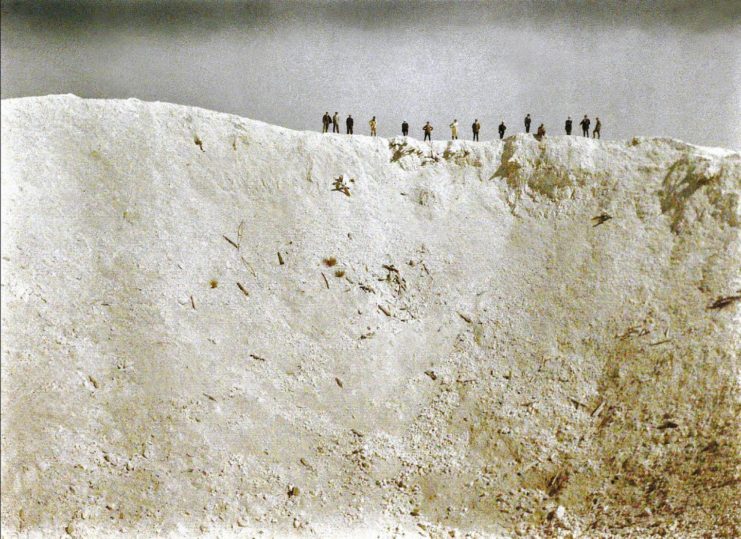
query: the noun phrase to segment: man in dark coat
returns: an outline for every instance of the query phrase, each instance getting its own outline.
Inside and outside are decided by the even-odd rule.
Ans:
[[[506,126],[503,120],[498,127],[498,131],[499,133],[500,139],[503,139],[504,134],[506,130]],[[529,125],[528,123],[528,127],[529,129]]]
[[[580,123],[583,132],[583,136],[588,137],[589,137],[589,129],[591,122],[587,115],[585,113],[584,117]]]
[[[594,126],[593,134],[593,138],[601,138],[601,122],[599,118],[600,117],[596,117],[595,128]]]
[[[431,133],[433,129],[433,125],[432,127],[429,121],[423,127],[424,137],[423,141],[430,140],[431,142]]]
[[[472,125],[473,137],[474,142],[479,140],[480,124],[477,118]]]
[[[328,111],[327,111],[323,117],[322,119],[323,129],[322,133],[327,133],[328,131],[329,126],[332,120],[330,114],[329,116]]]
[[[567,135],[571,135],[572,129],[572,125],[573,123],[571,117],[569,116],[565,123],[565,131]]]
[[[348,115],[348,119],[347,117],[346,122],[347,133],[348,135],[352,135],[353,133],[353,129],[354,121],[351,115]]]
[[[525,129],[526,133],[529,133],[530,132],[531,120],[530,114],[528,113],[525,118],[524,121]]]
[[[404,136],[408,136],[409,128],[409,124],[405,121],[403,121],[402,126],[402,135]]]

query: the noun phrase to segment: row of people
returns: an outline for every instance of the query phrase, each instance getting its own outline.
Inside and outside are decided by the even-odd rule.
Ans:
[[[326,112],[322,119],[323,133],[328,133],[331,124],[333,133],[340,133],[339,123],[340,119],[337,111],[332,117]],[[586,113],[580,124],[583,136],[588,137],[591,121]],[[423,127],[424,141],[431,140],[433,127],[428,120]],[[481,125],[477,119],[472,123],[473,140],[478,142]],[[353,135],[354,120],[350,114],[345,121],[347,135]],[[601,138],[601,121],[596,117],[592,138]],[[451,138],[454,140],[458,139],[458,122],[456,118],[449,126],[451,130]],[[376,136],[377,130],[377,121],[374,115],[369,122],[370,136]],[[568,136],[572,134],[573,122],[570,115],[565,123],[565,131]],[[498,128],[499,138],[503,140],[507,127],[503,119]],[[525,132],[529,134],[532,121],[529,113],[524,120]],[[545,128],[541,122],[535,136],[538,140],[545,136]],[[403,137],[409,135],[409,124],[405,119],[401,125]]]

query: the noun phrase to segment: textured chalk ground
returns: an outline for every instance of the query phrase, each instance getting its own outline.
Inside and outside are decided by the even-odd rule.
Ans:
[[[410,537],[585,536],[730,536],[739,534],[739,340],[741,156],[736,152],[691,146],[668,138],[610,142],[557,136],[539,142],[526,135],[482,143],[353,137],[297,132],[225,114],[167,104],[52,96],[2,101],[2,536],[81,536]]]

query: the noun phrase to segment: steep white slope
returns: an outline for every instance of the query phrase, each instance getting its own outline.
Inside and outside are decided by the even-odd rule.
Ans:
[[[493,142],[433,142],[301,133],[211,111],[165,104],[53,96],[2,101],[2,534],[149,535],[378,536],[421,533],[441,537],[467,531],[471,536],[650,533],[675,535],[732,534],[738,530],[738,398],[739,304],[741,156],[736,152],[696,147],[666,138],[604,143],[572,136],[540,141],[521,135]],[[350,195],[332,188],[341,175]]]

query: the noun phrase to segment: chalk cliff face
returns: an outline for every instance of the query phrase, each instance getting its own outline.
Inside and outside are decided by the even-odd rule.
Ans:
[[[525,134],[490,142],[432,142],[298,132],[215,112],[167,104],[54,96],[2,101],[2,534],[173,535],[369,537],[423,533],[432,536],[610,536],[622,533],[694,536],[739,533],[738,418],[741,156],[735,152],[691,146],[669,138],[603,142],[575,137],[552,137],[540,142]]]

